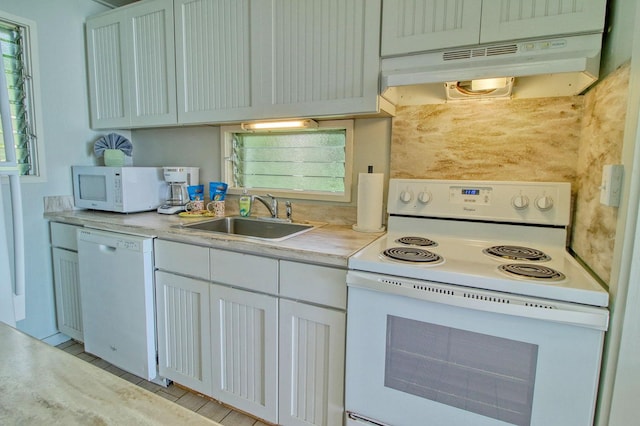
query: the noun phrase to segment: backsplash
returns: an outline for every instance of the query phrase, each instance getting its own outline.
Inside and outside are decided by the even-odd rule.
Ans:
[[[604,282],[610,283],[611,267],[618,212],[618,208],[601,205],[599,201],[602,170],[603,165],[620,163],[626,114],[630,69],[631,64],[627,63],[611,74],[585,95],[582,130],[580,140],[579,155],[577,159],[577,178],[575,184],[577,191],[571,247],[581,259],[585,261]]]
[[[605,282],[609,281],[615,233],[617,209],[599,205],[599,193],[602,165],[619,163],[626,106],[626,95],[628,84],[628,69],[624,67],[609,76],[584,96],[514,100],[510,101],[471,102],[399,107],[393,121],[390,160],[390,177],[397,178],[469,179],[481,180],[562,181],[571,182],[574,201],[574,214],[571,247]]]
[[[491,180],[575,181],[583,97],[568,97],[514,100],[510,101],[472,102],[399,107],[393,124],[390,166],[391,177],[400,178],[466,179]]]

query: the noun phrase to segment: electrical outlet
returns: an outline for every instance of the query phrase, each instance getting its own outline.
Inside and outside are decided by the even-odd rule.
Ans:
[[[600,197],[600,203],[607,206],[611,206],[615,207],[619,206],[623,172],[623,165],[606,165],[603,167],[602,178],[602,182],[600,188],[601,192]]]

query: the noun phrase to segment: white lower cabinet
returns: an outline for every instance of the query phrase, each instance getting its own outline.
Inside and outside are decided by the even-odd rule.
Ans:
[[[346,316],[344,312],[287,300],[280,299],[279,368],[279,424],[287,426],[301,426],[316,425],[320,426],[341,425],[343,420],[344,406],[344,394],[345,332]]]
[[[160,374],[179,383],[274,424],[298,426],[331,426],[343,424],[344,402],[344,373],[346,314],[346,270],[339,269],[166,241],[157,240],[155,248],[156,262],[156,293]],[[205,271],[210,271],[208,279],[204,279]]]
[[[212,395],[211,351],[210,312],[209,296],[210,286],[208,282],[180,276],[156,270],[156,315],[158,339],[158,349],[159,371],[160,375],[190,388],[208,395]]]
[[[213,358],[214,398],[273,423],[277,423],[277,370],[278,348],[277,339],[278,301],[276,297],[213,284],[211,292],[211,325],[213,340],[212,350]]]
[[[84,341],[81,304],[76,233],[77,226],[53,222],[50,224],[51,234],[56,310],[56,315],[58,330],[75,340]]]

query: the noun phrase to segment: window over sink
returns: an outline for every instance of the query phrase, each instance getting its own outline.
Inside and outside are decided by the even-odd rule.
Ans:
[[[353,120],[348,120],[318,122],[318,127],[313,129],[278,131],[252,131],[244,130],[239,126],[226,126],[221,128],[223,145],[223,178],[229,185],[229,192],[239,194],[245,189],[252,193],[262,194],[267,192],[279,197],[346,202],[350,201],[351,193],[352,160],[353,144]]]

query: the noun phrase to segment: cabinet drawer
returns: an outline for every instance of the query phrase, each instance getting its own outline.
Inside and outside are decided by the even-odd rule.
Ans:
[[[346,270],[322,266],[306,264],[288,261],[280,261],[280,295],[284,297],[301,300],[342,309],[346,309],[346,299],[347,295],[346,278]]]
[[[174,272],[185,275],[201,278],[207,280],[209,279],[209,252],[207,248],[199,246],[155,239],[155,267],[162,270]]]
[[[277,294],[278,290],[278,260],[251,255],[225,251],[215,249],[211,249],[211,279],[215,282],[262,292],[273,294]]]
[[[76,229],[81,228],[78,226],[54,222],[50,222],[51,236],[51,242],[53,246],[66,249],[73,251],[77,251]]]

